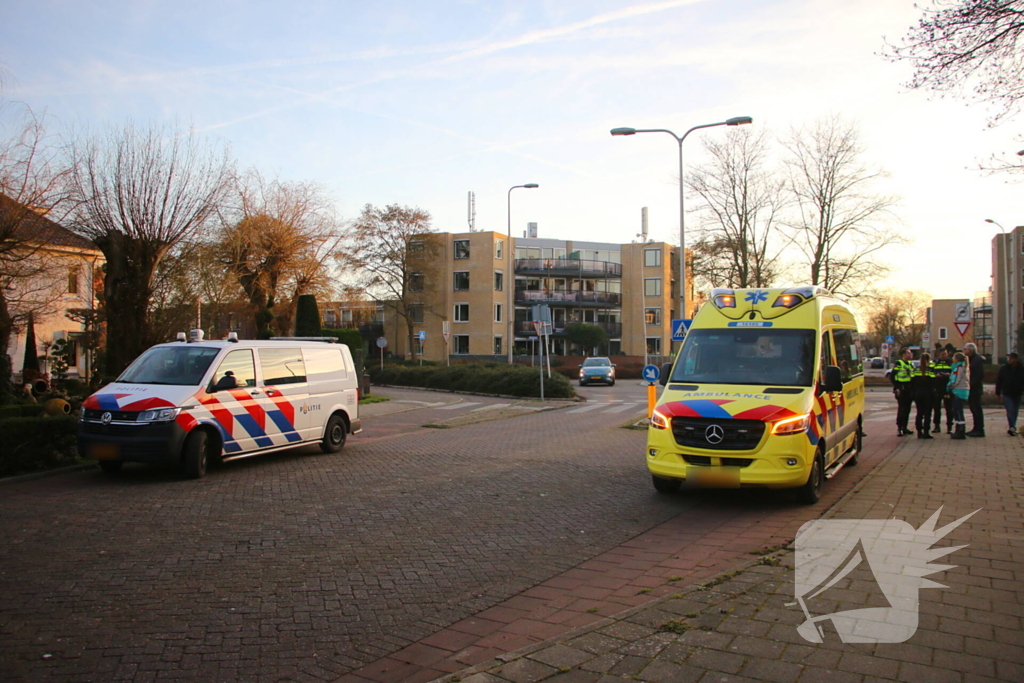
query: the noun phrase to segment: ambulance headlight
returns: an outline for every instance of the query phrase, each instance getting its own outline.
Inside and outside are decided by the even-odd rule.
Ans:
[[[797,434],[805,432],[810,426],[811,415],[807,414],[785,419],[775,423],[772,433],[776,435],[782,435]]]
[[[670,417],[660,413],[656,408],[652,413],[650,421],[650,426],[656,429],[669,429],[670,425]]]
[[[174,420],[179,414],[181,409],[177,408],[164,408],[142,411],[137,418],[137,422],[161,422]]]

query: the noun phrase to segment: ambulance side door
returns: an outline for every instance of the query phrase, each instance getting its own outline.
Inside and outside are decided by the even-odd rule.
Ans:
[[[266,414],[267,432],[273,439],[275,447],[303,440],[309,422],[307,403],[308,391],[306,371],[301,349],[297,347],[258,347],[261,375],[261,388],[264,394],[262,404]]]
[[[821,336],[820,355],[818,373],[817,406],[816,418],[818,422],[821,438],[825,440],[826,451],[825,455],[826,465],[830,465],[836,456],[834,440],[834,435],[838,428],[836,412],[834,408],[835,403],[833,395],[824,391],[825,379],[825,369],[834,364],[833,348],[831,330],[825,329]]]
[[[843,384],[843,392],[839,400],[839,418],[843,427],[842,449],[838,450],[840,454],[853,445],[856,434],[858,417],[864,412],[865,398],[863,387],[863,360],[861,356],[856,330],[847,328],[837,328],[832,330],[836,359],[841,373]]]

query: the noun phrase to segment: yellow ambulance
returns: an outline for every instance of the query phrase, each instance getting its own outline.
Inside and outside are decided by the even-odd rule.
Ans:
[[[664,387],[649,424],[646,458],[656,491],[669,494],[684,485],[695,487],[796,489],[801,502],[818,502],[824,480],[835,475],[842,467],[855,465],[862,446],[862,428],[865,400],[862,355],[852,309],[820,287],[803,286],[784,289],[715,289],[695,317],[674,364],[665,364],[660,378]]]

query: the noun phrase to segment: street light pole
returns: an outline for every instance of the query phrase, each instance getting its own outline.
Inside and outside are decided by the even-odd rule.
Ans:
[[[688,135],[694,131],[700,129],[721,126],[734,126],[752,123],[752,118],[748,116],[731,117],[725,121],[695,126],[686,131],[682,136],[676,135],[673,131],[665,129],[638,129],[627,127],[614,128],[610,131],[612,136],[622,136],[633,135],[637,133],[653,133],[657,132],[670,134],[677,142],[679,151],[679,193],[680,215],[680,241],[679,264],[680,274],[679,303],[679,314],[682,319],[686,319],[686,268],[685,245],[685,216],[684,191],[685,185],[683,171],[683,143]]]
[[[1005,298],[1006,330],[1006,355],[1013,351],[1013,331],[1012,326],[1015,319],[1012,313],[1013,306],[1011,292],[1015,289],[1012,285],[1012,279],[1013,275],[1012,264],[1016,252],[1013,246],[1012,233],[1007,233],[1004,227],[999,223],[992,219],[985,219],[985,222],[995,225],[999,227],[1004,236],[1004,248],[1006,251],[1006,272],[1004,294]]]
[[[507,206],[507,227],[508,243],[506,251],[509,267],[506,274],[504,286],[508,289],[506,318],[508,334],[507,343],[508,364],[513,364],[514,330],[514,292],[515,276],[514,272],[515,264],[514,250],[512,249],[511,220],[511,191],[518,188],[535,189],[540,186],[536,183],[527,183],[510,187],[507,194],[508,199]]]

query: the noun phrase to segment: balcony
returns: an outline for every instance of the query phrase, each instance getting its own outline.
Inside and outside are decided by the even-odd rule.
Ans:
[[[593,260],[571,259],[516,259],[515,264],[515,275],[558,276],[584,278],[621,278],[622,272],[622,264]]]
[[[572,307],[619,307],[621,303],[621,294],[612,292],[590,292],[566,290],[555,290],[551,289],[529,290],[517,288],[515,292],[515,303],[520,304],[537,304],[546,303],[552,305],[560,305]]]
[[[585,324],[597,326],[603,328],[608,334],[611,339],[621,338],[622,330],[622,323],[598,322],[585,322]],[[514,321],[514,335],[519,338],[527,337],[535,335],[534,323],[531,321]],[[552,336],[564,336],[566,333],[566,328],[573,321],[555,321],[552,325]]]

